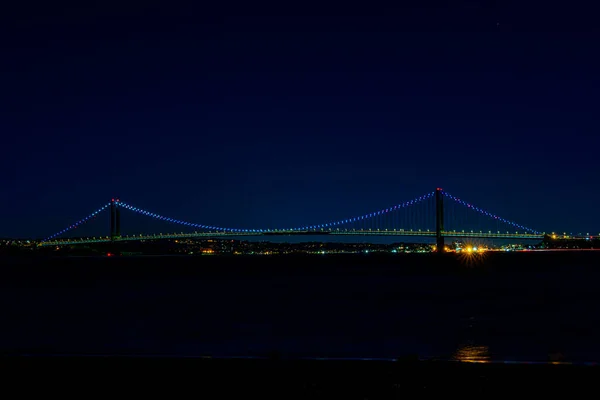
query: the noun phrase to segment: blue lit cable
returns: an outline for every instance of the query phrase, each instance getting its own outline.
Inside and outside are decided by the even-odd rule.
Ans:
[[[466,207],[478,212],[491,218],[502,222],[507,224],[527,231],[536,234],[541,234],[541,232],[535,230],[505,219],[498,216],[489,212],[479,208],[456,197],[447,192],[443,191],[443,194],[447,197],[460,204]]]
[[[74,228],[87,222],[92,218],[93,218],[110,206],[111,203],[107,203],[107,204],[103,206],[86,217],[78,221],[64,229],[60,231],[59,231],[52,235],[42,240],[42,242],[44,242],[54,238]]]
[[[202,224],[193,223],[163,216],[131,205],[123,202],[119,202],[120,206],[143,215],[149,216],[154,218],[160,220],[195,228],[228,232],[238,232],[242,233],[249,232],[258,233],[267,232],[290,231],[306,231],[314,229],[328,228],[339,225],[375,217],[375,216],[391,212],[396,210],[414,205],[434,196],[436,192],[432,192],[416,198],[412,200],[384,209],[379,210],[371,213],[356,217],[343,219],[337,221],[300,227],[272,229],[246,229],[223,227],[213,226],[209,226]]]
[[[431,192],[424,195],[397,205],[360,216],[351,218],[344,219],[324,224],[319,224],[300,227],[289,229],[292,230],[305,231],[313,229],[317,229],[349,223],[367,219],[375,217],[375,216],[384,214],[414,205],[434,196],[436,192]]]
[[[139,213],[143,215],[149,216],[159,220],[165,221],[190,227],[204,229],[221,231],[232,232],[245,232],[254,231],[248,229],[228,228],[212,226],[202,225],[204,224],[198,224],[171,218],[147,211],[137,207],[135,207],[123,202],[119,202],[120,206],[132,211]]]

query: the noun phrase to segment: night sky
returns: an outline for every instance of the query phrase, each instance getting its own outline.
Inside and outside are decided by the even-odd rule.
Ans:
[[[204,8],[149,1],[143,5],[60,6],[48,5],[8,10],[1,15],[0,100],[1,160],[0,237],[40,237],[56,232],[117,196],[126,202],[161,214],[198,223],[251,228],[297,226],[359,215],[412,199],[440,187],[489,211],[541,231],[600,232],[599,133],[600,39],[595,10],[481,6],[475,0],[451,7],[353,7],[294,9],[233,4]]]

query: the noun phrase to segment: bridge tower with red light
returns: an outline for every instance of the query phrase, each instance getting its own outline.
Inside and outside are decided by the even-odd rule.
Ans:
[[[118,198],[114,198],[111,200],[110,211],[110,237],[113,241],[121,236],[120,231],[120,209],[119,204],[120,200]]]

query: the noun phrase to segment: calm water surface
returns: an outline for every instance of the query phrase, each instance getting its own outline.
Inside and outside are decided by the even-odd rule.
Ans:
[[[599,282],[600,254],[552,259],[505,258],[463,270],[432,268],[415,259],[361,261],[360,265],[347,265],[346,259],[328,260],[278,258],[264,262],[260,260],[214,261],[185,260],[186,266],[177,258],[148,258],[112,260],[78,259],[31,262],[4,267],[0,293],[0,351],[12,353],[145,354],[232,356],[266,356],[277,353],[283,357],[312,357],[391,358],[416,355],[425,358],[489,361],[579,362],[600,361],[600,315]]]

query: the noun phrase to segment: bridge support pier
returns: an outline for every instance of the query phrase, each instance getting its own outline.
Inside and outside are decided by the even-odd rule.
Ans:
[[[110,237],[112,241],[120,237],[120,215],[119,200],[114,198],[111,200],[110,211]]]
[[[444,253],[445,249],[444,237],[442,233],[444,230],[444,217],[443,194],[441,188],[437,188],[435,193],[436,213],[436,249],[437,253]]]

